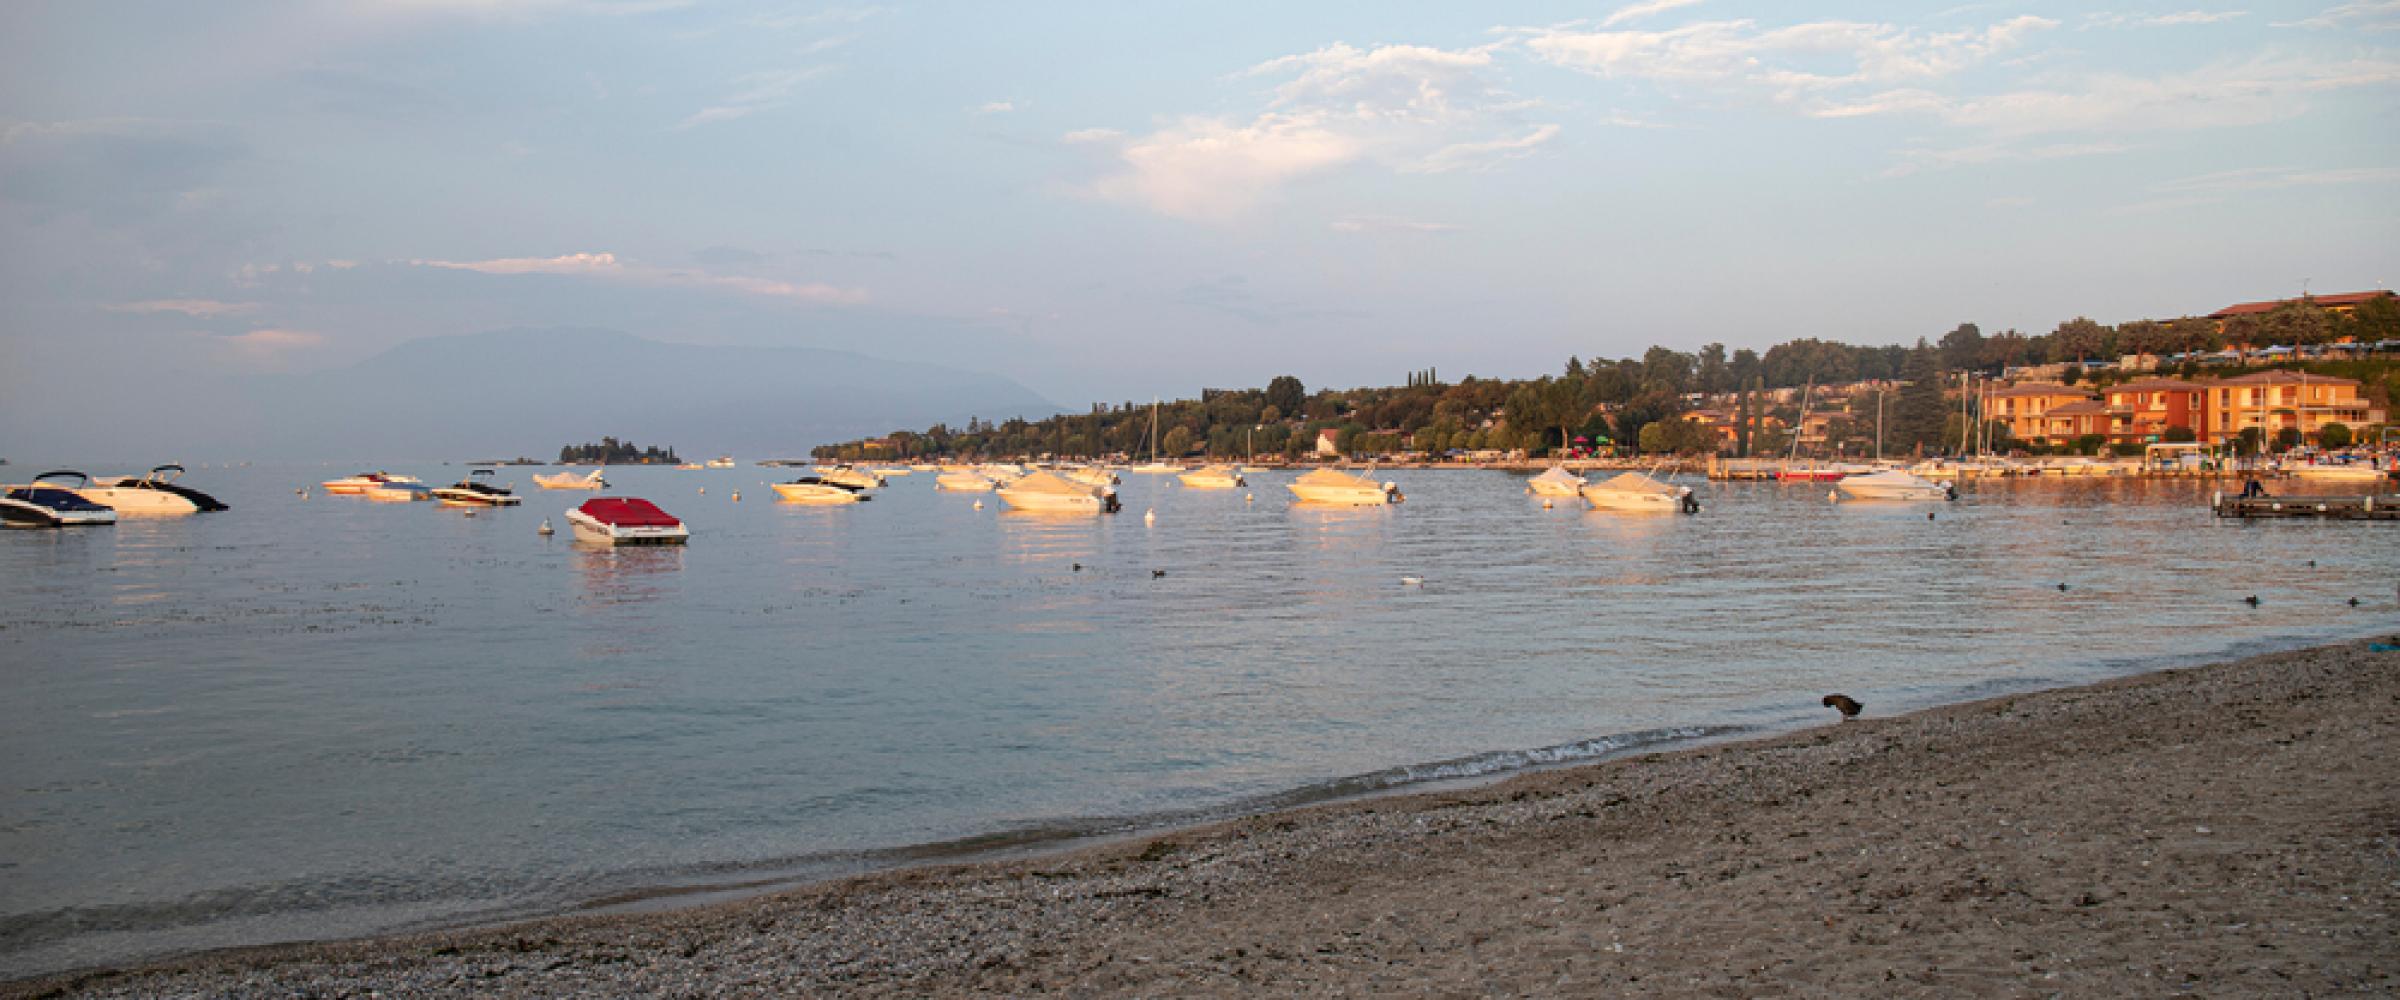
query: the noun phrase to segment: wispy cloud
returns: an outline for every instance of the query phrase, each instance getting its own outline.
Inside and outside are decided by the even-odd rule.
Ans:
[[[2160,183],[2152,189],[2162,194],[2221,194],[2302,187],[2400,182],[2400,167],[2367,167],[2324,169],[2308,169],[2292,167],[2259,167],[2216,172]]]
[[[2326,29],[2341,28],[2378,31],[2400,30],[2400,0],[2352,0],[2331,7],[2316,15],[2288,22],[2275,22],[2274,27],[2293,27]]]
[[[974,113],[987,115],[1011,113],[1019,109],[1013,101],[1003,100],[988,102],[971,109]]]
[[[737,89],[717,103],[696,111],[677,125],[680,130],[708,124],[735,120],[781,107],[791,102],[801,84],[831,72],[832,66],[819,66],[748,73],[734,81]]]
[[[1644,0],[1619,9],[1600,21],[1601,27],[1610,27],[1696,4],[1702,0]]]
[[[1092,185],[1097,194],[1188,220],[1226,219],[1248,213],[1294,181],[1358,164],[1402,172],[1441,172],[1475,168],[1526,155],[1558,134],[1558,125],[1523,121],[1523,115],[1542,106],[1501,89],[1491,78],[1495,45],[1455,50],[1410,45],[1390,45],[1367,49],[1338,44],[1257,64],[1235,77],[1277,79],[1264,108],[1251,117],[1185,116],[1142,136],[1125,136],[1109,130],[1086,130],[1066,136],[1070,143],[1114,148],[1116,170]]]
[[[711,290],[829,305],[845,305],[865,302],[868,297],[864,289],[840,287],[820,282],[798,283],[759,276],[714,274],[691,269],[663,267],[621,260],[611,252],[580,252],[551,257],[498,258],[472,261],[418,259],[405,262],[414,266],[497,275],[546,275],[590,278],[638,286]]]
[[[1465,227],[1455,224],[1414,220],[1391,216],[1366,215],[1346,217],[1329,223],[1329,229],[1344,233],[1390,233],[1439,235],[1463,231]]]
[[[2247,11],[2210,11],[2189,10],[2179,12],[2160,14],[2111,13],[2096,13],[2085,15],[2083,26],[2087,28],[2170,27],[2217,24],[2247,16]]]
[[[208,299],[159,299],[112,304],[102,307],[109,311],[142,314],[176,314],[196,318],[204,318],[247,314],[259,310],[259,304],[248,302],[226,302]]]
[[[1865,88],[1917,85],[1944,79],[2024,43],[2029,36],[2058,26],[2056,21],[2027,14],[1981,28],[1934,32],[1880,23],[1822,21],[1767,28],[1749,19],[1698,22],[1663,30],[1587,30],[1570,24],[1521,32],[1526,48],[1543,61],[1605,78],[1641,80],[1682,91],[1763,98],[1809,110],[1842,100],[1842,95]]]

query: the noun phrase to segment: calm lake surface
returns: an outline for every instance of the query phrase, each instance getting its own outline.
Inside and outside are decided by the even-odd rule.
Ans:
[[[1817,698],[1843,690],[1878,713],[2394,628],[2400,524],[2217,521],[2204,508],[2213,484],[2115,481],[1969,483],[1956,504],[1827,503],[1824,486],[1694,483],[1708,509],[1692,517],[1541,509],[1510,473],[1397,471],[1407,504],[1359,511],[1292,507],[1283,472],[1253,476],[1250,491],[1188,491],[1164,476],[1125,475],[1126,512],[1109,518],[1009,515],[992,496],[935,492],[930,473],[898,478],[871,503],[833,509],[774,503],[769,470],[612,469],[613,494],[651,497],[693,527],[689,548],[601,550],[573,543],[561,514],[586,495],[533,489],[528,469],[505,470],[529,502],[472,517],[434,504],[381,504],[293,489],[355,470],[316,466],[195,468],[185,481],[234,505],[228,513],[0,537],[0,977],[211,947],[358,934],[577,908],[667,888],[822,876],[993,846],[1025,845],[1829,719]],[[440,485],[464,468],[394,467]]]

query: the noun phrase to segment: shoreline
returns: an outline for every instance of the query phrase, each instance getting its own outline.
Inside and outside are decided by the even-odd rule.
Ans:
[[[1773,735],[1525,772],[1461,789],[1413,788],[1007,859],[898,868],[729,901],[634,914],[557,916],[497,926],[323,943],[262,946],[0,985],[5,996],[364,992],[485,996],[739,991],[925,994],[967,991],[1215,994],[1266,991],[1750,992],[1799,986],[1834,992],[2072,991],[2338,992],[2400,988],[2400,777],[2389,763],[2400,729],[2400,658],[2351,642],[1979,700]]]

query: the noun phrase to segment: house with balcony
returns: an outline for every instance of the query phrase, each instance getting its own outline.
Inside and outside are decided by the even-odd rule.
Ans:
[[[2059,407],[2094,401],[2090,393],[2053,382],[2028,382],[1997,390],[1987,398],[1986,419],[2004,422],[2013,438],[2031,443],[2045,443],[2051,441],[2049,414]],[[2069,434],[2068,440],[2080,434]]]
[[[2111,443],[2156,443],[2165,441],[2168,430],[2179,427],[2192,430],[2196,439],[2201,438],[2206,422],[2202,415],[2209,389],[2201,384],[2178,379],[2142,379],[2111,386],[2105,390],[2105,403],[2112,422],[2107,434]]]
[[[2245,428],[2262,427],[2270,437],[2288,428],[2312,439],[2329,423],[2341,423],[2354,428],[2385,422],[2389,413],[2361,395],[2362,384],[2358,380],[2283,370],[2269,370],[2231,378],[2205,380],[2202,441],[2221,444],[2237,438]]]

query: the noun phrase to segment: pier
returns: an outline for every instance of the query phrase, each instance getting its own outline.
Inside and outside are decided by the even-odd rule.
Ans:
[[[2337,496],[2333,495],[2263,496],[2244,496],[2219,493],[2212,498],[2212,508],[2217,517],[2254,518],[2311,518],[2345,520],[2400,520],[2400,495]]]

